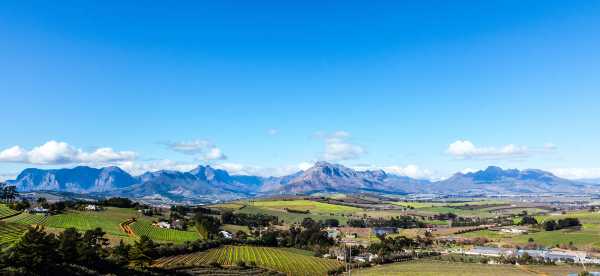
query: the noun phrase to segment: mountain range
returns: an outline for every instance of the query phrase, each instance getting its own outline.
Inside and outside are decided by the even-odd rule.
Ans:
[[[134,177],[118,167],[95,168],[80,166],[70,169],[59,169],[45,170],[32,168],[23,170],[15,179],[7,182],[17,186],[18,191],[55,191],[94,194],[105,196],[121,196],[133,198],[160,198],[175,201],[193,200],[202,201],[224,200],[265,195],[307,194],[327,192],[334,193],[426,194],[470,195],[479,194],[483,195],[561,193],[567,194],[582,193],[597,193],[600,189],[600,184],[563,179],[545,171],[533,169],[524,170],[508,169],[492,166],[480,171],[467,173],[457,173],[447,179],[434,182],[386,173],[382,170],[358,171],[341,165],[318,161],[314,166],[306,170],[280,177],[265,177],[242,175],[231,175],[227,171],[207,166],[200,166],[187,172],[163,170],[154,172],[148,172]]]

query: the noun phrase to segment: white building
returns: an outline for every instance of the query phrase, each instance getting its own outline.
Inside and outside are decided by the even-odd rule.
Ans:
[[[220,235],[227,239],[232,239],[233,237],[233,236],[230,232],[222,230],[222,231],[219,232]]]
[[[99,211],[100,209],[101,208],[96,205],[92,204],[88,204],[85,208],[86,211]]]
[[[165,221],[161,221],[157,223],[156,222],[156,226],[160,227],[158,228],[163,228],[170,229],[171,227],[170,223],[169,223]]]

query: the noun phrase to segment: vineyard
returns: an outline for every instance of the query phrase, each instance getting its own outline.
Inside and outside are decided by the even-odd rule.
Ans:
[[[46,222],[48,218],[48,216],[36,214],[20,213],[20,214],[2,220],[6,222],[15,223],[29,225],[36,224],[40,225],[44,225]]]
[[[17,241],[24,233],[27,230],[28,226],[19,224],[0,222],[0,246],[3,247],[7,246]]]
[[[103,229],[107,234],[122,237],[128,235],[120,229],[120,223],[137,215],[136,211],[132,209],[118,208],[106,208],[105,210],[96,212],[75,211],[71,211],[61,214],[55,215],[48,217],[46,224],[48,227],[57,228],[65,228],[74,227],[81,231],[93,229],[99,227]]]
[[[234,266],[238,261],[242,261],[248,264],[254,262],[256,266],[285,273],[291,275],[305,276],[306,275],[327,275],[328,271],[335,270],[342,266],[342,264],[334,260],[313,257],[295,253],[291,251],[274,248],[264,247],[242,246],[225,246],[220,248],[202,252],[161,258],[156,260],[152,266],[166,268],[205,266],[215,262],[225,266]]]
[[[14,211],[16,210],[11,209],[5,205],[1,204],[0,205],[0,219],[1,219],[13,216],[19,214],[19,211]]]
[[[178,243],[182,243],[186,241],[193,241],[199,239],[199,234],[195,231],[183,231],[171,229],[159,228],[153,225],[148,221],[137,221],[128,225],[136,236],[140,236],[145,235],[153,240],[158,241],[169,241]]]

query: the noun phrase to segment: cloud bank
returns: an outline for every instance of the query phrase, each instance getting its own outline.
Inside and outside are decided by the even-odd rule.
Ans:
[[[181,153],[188,155],[198,155],[204,160],[210,161],[217,160],[224,160],[228,158],[222,151],[222,150],[212,143],[206,140],[196,139],[198,140],[175,142],[168,142],[162,143],[168,148],[173,151]]]
[[[0,162],[22,163],[26,164],[45,165],[76,164],[95,164],[114,163],[133,160],[137,158],[137,154],[132,151],[116,151],[108,147],[99,148],[93,151],[86,151],[74,147],[64,142],[51,140],[42,145],[33,148],[29,150],[17,145],[0,151]]]
[[[325,144],[325,148],[324,152],[321,157],[322,160],[336,162],[334,161],[339,161],[355,159],[359,158],[365,154],[366,154],[366,150],[361,146],[353,144],[348,141],[350,134],[344,131],[338,131],[329,135],[325,135],[324,140]]]
[[[508,144],[503,146],[497,147],[492,146],[484,147],[477,146],[469,140],[457,140],[449,145],[446,151],[446,153],[459,159],[491,159],[514,158],[519,158],[531,156],[531,155],[541,153],[547,153],[556,150],[556,146],[551,143],[546,143],[543,147],[533,148],[512,144]]]

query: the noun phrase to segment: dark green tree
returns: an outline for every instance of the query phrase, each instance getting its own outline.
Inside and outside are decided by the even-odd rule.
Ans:
[[[58,245],[58,241],[53,234],[47,234],[42,227],[37,226],[34,228],[30,228],[23,236],[13,247],[9,248],[5,255],[6,263],[16,270],[28,275],[48,275],[50,272],[55,270],[60,261],[60,256],[57,251]]]
[[[156,246],[152,240],[148,236],[142,235],[139,240],[134,242],[134,244],[129,253],[130,253],[129,259],[131,263],[134,267],[142,268],[146,268],[150,265],[152,260],[156,253]]]

